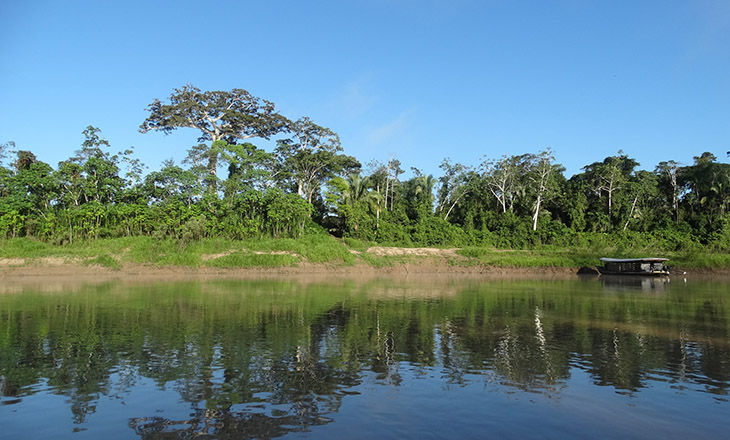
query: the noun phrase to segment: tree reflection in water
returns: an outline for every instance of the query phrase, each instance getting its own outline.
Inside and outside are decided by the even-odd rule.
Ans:
[[[159,417],[147,417],[132,419],[128,425],[143,439],[187,439],[192,438],[201,439],[212,438],[219,439],[270,438],[279,437],[292,432],[306,431],[308,427],[329,423],[331,420],[315,416],[305,417],[289,415],[274,417],[259,413],[235,412],[228,410],[213,410],[197,409],[189,420],[169,420]]]
[[[423,287],[376,280],[363,286],[348,283],[312,285],[269,281],[164,284],[91,286],[73,294],[44,294],[0,295],[0,387],[4,403],[23,405],[16,399],[37,393],[39,383],[47,382],[49,392],[67,397],[73,422],[86,424],[102,396],[123,399],[144,379],[152,379],[159,389],[173,388],[188,409],[188,417],[162,417],[156,414],[141,414],[128,424],[142,438],[223,438],[276,437],[332,422],[347,395],[359,393],[365,380],[382,387],[401,387],[405,370],[424,377],[438,370],[445,385],[467,386],[485,381],[498,387],[561,396],[576,368],[587,372],[597,386],[613,386],[617,392],[638,393],[658,377],[680,390],[693,389],[726,398],[730,381],[729,287],[705,286],[694,292],[662,285],[661,295],[624,289],[605,292],[605,283],[567,282],[549,284],[531,281],[486,284],[466,283],[442,286],[445,295],[418,295]]]

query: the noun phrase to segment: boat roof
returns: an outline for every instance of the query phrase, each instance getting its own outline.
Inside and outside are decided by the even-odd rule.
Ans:
[[[654,257],[644,258],[635,258],[623,259],[613,258],[601,257],[600,261],[612,263],[631,262],[662,262],[669,260],[666,258],[658,258]]]

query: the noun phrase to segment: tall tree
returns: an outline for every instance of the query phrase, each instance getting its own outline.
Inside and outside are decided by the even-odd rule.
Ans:
[[[518,194],[522,191],[520,178],[524,173],[525,165],[528,155],[512,156],[508,156],[504,155],[500,160],[485,159],[481,165],[482,177],[490,191],[498,201],[504,213],[512,209]]]
[[[632,221],[638,222],[643,219],[645,220],[651,216],[648,202],[657,198],[658,193],[657,176],[651,172],[640,170],[627,182],[630,205],[622,231],[625,231]]]
[[[326,196],[329,203],[334,205],[346,232],[357,235],[362,238],[372,238],[377,235],[380,219],[382,195],[373,189],[374,181],[371,176],[363,176],[357,171],[349,174],[344,178],[338,176],[327,182],[328,190]],[[367,223],[371,226],[363,232],[360,228],[362,223]],[[375,214],[375,224],[371,224],[369,213]]]
[[[530,170],[528,174],[528,179],[532,184],[532,192],[535,198],[533,213],[533,231],[537,229],[538,218],[540,214],[544,202],[555,196],[558,191],[556,177],[556,175],[564,170],[562,166],[554,164],[555,158],[552,151],[549,148],[536,155],[530,156],[529,165]]]
[[[101,130],[93,126],[87,126],[83,133],[84,138],[80,149],[76,151],[74,156],[67,160],[59,163],[59,177],[62,191],[61,200],[66,206],[76,206],[80,204],[83,198],[83,202],[97,201],[101,203],[109,203],[115,199],[118,193],[126,183],[132,184],[139,181],[143,166],[138,160],[131,158],[132,148],[114,155],[106,151],[110,146],[110,142],[100,136]],[[128,166],[128,181],[119,177],[119,169],[120,155]]]
[[[659,187],[666,196],[671,207],[672,217],[675,223],[679,223],[679,203],[680,189],[678,181],[679,164],[673,160],[668,161],[661,161],[656,167],[654,172],[659,177]]]
[[[414,176],[403,183],[403,201],[405,205],[407,215],[409,219],[416,222],[433,214],[434,210],[434,199],[435,201],[434,191],[437,181],[432,174],[425,175],[417,168],[411,167]]]
[[[721,227],[723,218],[730,209],[730,164],[718,163],[716,158],[712,153],[706,152],[701,155],[694,157],[694,165],[680,169],[679,185],[686,188],[686,193],[683,201],[689,211],[691,222],[700,235],[706,236]]]
[[[286,129],[288,125],[288,120],[275,111],[274,103],[254,96],[244,89],[234,89],[230,91],[203,91],[189,84],[175,90],[169,97],[169,104],[156,99],[146,109],[151,113],[140,126],[140,132],[145,133],[151,130],[163,131],[166,135],[179,128],[193,128],[200,131],[201,135],[198,139],[199,143],[225,141],[229,144],[256,137],[266,139]],[[207,167],[209,173],[216,175],[219,155],[214,150],[207,157]]]
[[[179,201],[186,206],[192,205],[196,200],[200,198],[202,189],[198,180],[193,172],[189,170],[184,170],[178,166],[171,160],[164,161],[160,170],[151,172],[145,177],[143,188],[144,194],[150,202],[155,204],[166,203],[173,201]]]
[[[76,151],[76,155],[70,159],[73,162],[83,164],[93,157],[103,157],[109,154],[102,149],[104,147],[109,148],[110,144],[108,141],[100,136],[101,131],[99,128],[89,125],[83,131],[84,139],[80,149]]]
[[[0,167],[2,167],[5,160],[9,158],[12,152],[15,147],[15,142],[13,141],[8,141],[8,142],[1,144],[0,145]]]
[[[46,163],[41,161],[30,151],[19,150],[14,165],[14,173],[9,183],[9,199],[11,207],[26,216],[35,215],[43,218],[51,206],[58,192],[58,182],[52,167]]]
[[[262,191],[271,185],[272,174],[271,170],[274,168],[275,156],[249,143],[235,144],[228,144],[224,141],[218,141],[214,143],[214,148],[219,149],[221,158],[228,168],[228,177],[224,184],[226,197],[230,198],[232,194],[244,192],[252,189]]]
[[[606,196],[606,210],[608,225],[610,229],[614,224],[615,211],[614,207],[616,199],[623,194],[628,181],[632,175],[635,168],[639,165],[638,162],[619,151],[617,156],[610,156],[605,158],[603,162],[595,162],[583,168],[588,176],[591,183],[593,191],[597,194],[600,199],[604,193]]]
[[[385,207],[386,211],[390,207],[391,211],[395,200],[395,196],[396,192],[395,189],[399,182],[398,176],[405,171],[401,168],[401,162],[392,156],[387,165],[387,177],[384,197]],[[390,196],[390,202],[388,201]]]
[[[437,211],[443,215],[444,220],[447,220],[454,208],[468,193],[471,188],[468,184],[468,180],[473,177],[472,168],[458,163],[452,164],[449,158],[445,158],[439,167],[444,171],[444,175],[439,178],[440,184],[438,191],[438,202]]]
[[[580,232],[585,231],[588,225],[587,217],[589,214],[589,195],[593,192],[589,190],[590,184],[585,173],[580,173],[573,176],[568,180],[564,181],[561,187],[561,191],[564,196],[557,199],[558,207],[558,214],[563,222],[575,231]]]
[[[329,129],[318,125],[311,121],[307,116],[289,124],[288,130],[292,136],[277,142],[276,154],[278,161],[276,176],[279,180],[292,182],[298,195],[311,203],[314,195],[319,190],[322,183],[338,174],[359,169],[361,165],[355,158],[341,154],[343,150],[338,135]]]

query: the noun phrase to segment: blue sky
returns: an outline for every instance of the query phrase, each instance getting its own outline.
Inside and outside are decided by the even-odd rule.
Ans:
[[[57,1],[7,0],[0,2],[0,142],[12,141],[54,166],[79,148],[85,126],[97,126],[115,151],[134,146],[138,157],[153,170],[165,159],[182,160],[199,135],[194,129],[181,129],[171,135],[137,132],[148,104],[189,82],[205,91],[241,88],[275,103],[280,112],[293,120],[304,116],[339,133],[345,152],[365,163],[397,157],[405,169],[415,167],[438,176],[443,158],[475,166],[486,156],[491,158],[552,148],[569,177],[586,165],[622,150],[650,171],[662,159],[691,165],[693,157],[710,150],[723,162],[730,147],[730,3],[725,0],[601,1],[416,0],[240,1]],[[254,139],[254,143],[270,150],[273,144]]]

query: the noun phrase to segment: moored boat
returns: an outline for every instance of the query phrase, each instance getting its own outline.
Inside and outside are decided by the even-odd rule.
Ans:
[[[599,259],[603,262],[603,266],[597,268],[601,274],[612,275],[635,275],[656,276],[669,275],[669,267],[665,264],[668,258],[642,258],[624,259],[608,258],[604,257]]]

